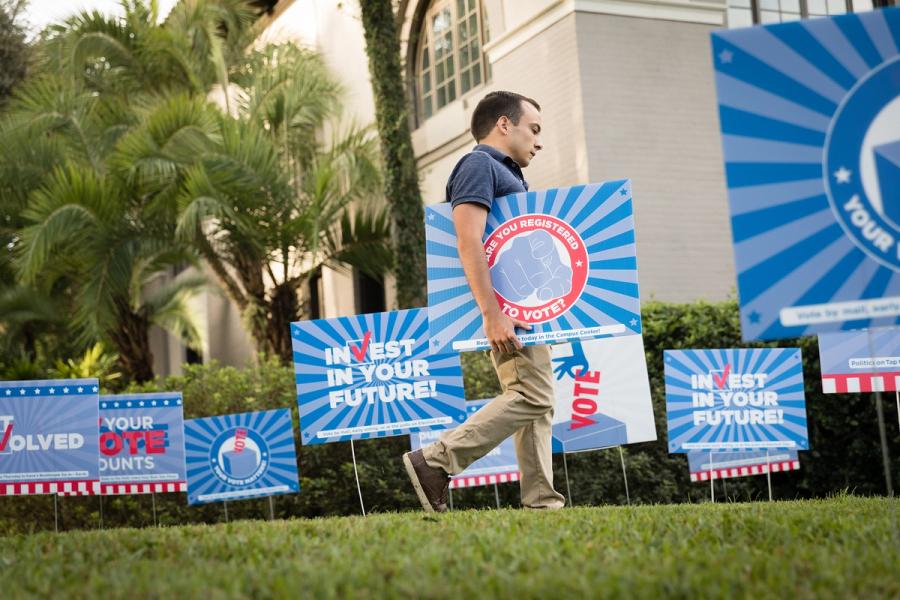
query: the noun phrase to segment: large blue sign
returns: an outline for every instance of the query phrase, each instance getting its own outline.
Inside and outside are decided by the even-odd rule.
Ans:
[[[759,475],[771,472],[782,472],[800,469],[798,450],[769,450],[767,451],[735,452],[687,452],[691,482]]]
[[[185,422],[188,499],[189,504],[201,504],[219,501],[236,500],[298,492],[300,488],[299,483],[290,409],[275,410],[193,419]]]
[[[819,346],[823,393],[850,393],[880,391],[894,391],[900,389],[900,328],[885,328],[824,334],[819,335]]]
[[[0,495],[73,492],[78,491],[91,492],[99,478],[98,449],[99,384],[97,379],[77,379],[71,380],[9,381],[0,383]]]
[[[516,194],[494,200],[485,230],[484,249],[498,303],[504,313],[532,325],[531,332],[520,332],[519,339],[527,345],[641,333],[641,322],[630,181],[619,181]],[[459,258],[450,204],[426,206],[426,223],[429,315],[432,351],[469,351],[489,348],[482,324],[482,316],[469,287]]]
[[[673,453],[695,451],[734,450],[809,449],[801,353],[799,349],[766,348],[762,349],[670,350],[664,352],[669,451]]]
[[[429,352],[427,312],[424,308],[339,318],[298,322],[291,325],[302,444],[313,444],[400,435],[455,426],[465,420],[465,403],[460,360],[457,354],[434,354]]]
[[[186,481],[185,468],[183,407],[181,392],[106,395],[100,396],[100,475],[101,487],[104,494],[128,493],[147,493],[161,491],[182,491],[182,485],[177,485],[172,488],[163,484],[182,484]]]
[[[732,225],[744,339],[777,339],[843,329],[894,325],[900,312],[900,117],[900,8],[712,33],[712,43]]]
[[[519,470],[513,438],[509,437],[487,454],[473,463],[460,474],[451,477],[451,488],[471,487],[515,481],[519,480]],[[411,434],[410,438],[412,450],[416,450],[437,440],[444,432],[440,431],[426,431]],[[474,414],[491,400],[467,401],[467,410],[469,414]]]

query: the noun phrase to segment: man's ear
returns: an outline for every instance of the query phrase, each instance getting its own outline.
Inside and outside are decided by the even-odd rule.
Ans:
[[[502,134],[506,135],[508,133],[510,126],[510,119],[506,116],[502,116],[496,121],[496,126]]]

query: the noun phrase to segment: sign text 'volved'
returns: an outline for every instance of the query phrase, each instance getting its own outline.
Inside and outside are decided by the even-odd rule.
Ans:
[[[900,7],[758,27],[712,32],[712,45],[734,245],[743,338],[747,340],[785,338],[844,329],[893,326],[900,314],[900,121]]]
[[[297,463],[290,409],[275,410],[193,419],[185,422],[185,446],[189,504],[200,504],[221,501],[236,500],[298,492],[300,488],[298,478]]]
[[[769,451],[733,452],[687,452],[691,482],[759,475],[763,474],[796,470],[800,468],[798,450],[767,450]]]
[[[570,453],[656,440],[656,431],[642,335],[631,335],[552,346],[555,402],[553,421],[553,451]]]
[[[106,395],[100,396],[100,474],[101,488],[104,494],[129,493],[146,493],[169,489],[168,486],[132,485],[145,484],[182,483],[186,481],[185,466],[183,405],[181,392],[164,392],[160,393]],[[181,490],[181,484],[176,489]]]
[[[765,348],[761,349],[670,350],[664,352],[669,451],[673,453],[700,450],[727,450],[808,449],[808,438],[801,354],[799,349]]]
[[[425,309],[406,310],[292,323],[291,327],[302,444],[313,444],[400,435],[455,426],[465,420],[465,404],[460,360],[457,354],[433,354],[429,352],[427,313]]]
[[[99,479],[98,447],[99,385],[98,379],[10,381],[0,382],[0,495],[71,492],[79,488],[90,494]]]
[[[522,193],[495,199],[487,219],[484,247],[498,304],[506,315],[532,324],[532,330],[519,333],[519,339],[527,346],[642,332],[631,192],[629,180],[603,183]],[[481,313],[470,290],[459,258],[451,207],[448,203],[426,206],[429,321],[432,352],[469,351],[489,348],[482,324]]]
[[[519,470],[513,438],[509,437],[487,454],[470,465],[461,474],[452,476],[450,485],[452,489],[479,486],[516,481],[519,479]],[[425,431],[416,433],[410,434],[411,449],[415,450],[432,443],[438,439],[446,431]],[[467,410],[469,414],[474,414],[491,400],[467,401]]]
[[[846,393],[892,391],[900,389],[900,328],[885,328],[859,331],[838,332],[819,335],[819,345],[823,393]]]

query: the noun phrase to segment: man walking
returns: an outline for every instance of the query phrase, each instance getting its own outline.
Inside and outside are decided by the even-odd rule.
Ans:
[[[564,507],[564,497],[553,488],[552,443],[553,388],[550,346],[521,346],[514,328],[531,329],[529,324],[510,318],[501,311],[494,292],[482,242],[488,214],[494,198],[528,190],[522,171],[540,149],[541,118],[540,107],[536,101],[513,92],[500,91],[487,94],[474,109],[470,129],[478,145],[455,165],[447,184],[446,199],[451,203],[459,256],[470,287],[482,314],[484,329],[491,346],[491,355],[503,392],[458,427],[445,433],[437,442],[403,456],[403,462],[425,511],[445,512],[447,508],[450,475],[459,473],[513,434],[521,475],[521,500],[524,507],[553,509]]]

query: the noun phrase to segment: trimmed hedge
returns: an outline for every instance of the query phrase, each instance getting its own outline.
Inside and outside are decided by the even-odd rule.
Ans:
[[[710,493],[708,484],[690,483],[685,456],[667,454],[662,350],[666,349],[750,346],[741,343],[737,307],[735,302],[679,304],[649,303],[643,307],[645,345],[659,439],[655,442],[632,445],[624,449],[631,503],[668,503],[705,501]],[[801,471],[771,475],[776,499],[823,497],[845,488],[862,495],[884,494],[885,489],[873,394],[822,395],[816,337],[778,343],[783,347],[799,345],[803,352],[811,451],[801,453]],[[185,418],[291,406],[298,434],[293,370],[274,360],[261,360],[258,366],[241,369],[216,365],[185,366],[185,374],[142,386],[132,386],[128,391],[181,390],[185,398]],[[273,498],[276,518],[359,514],[349,443],[302,447],[296,440],[300,464],[301,493]],[[361,486],[367,511],[413,510],[418,507],[399,458],[408,448],[407,437],[355,442]],[[625,504],[626,498],[618,449],[568,455],[567,462],[573,504]],[[0,534],[54,528],[52,497],[0,497]],[[159,522],[165,525],[224,521],[222,504],[188,508],[184,494],[163,494],[155,497]],[[147,496],[122,496],[103,498],[104,526],[152,526],[151,497]],[[490,397],[500,390],[488,357],[478,352],[463,355],[466,395],[471,399]],[[100,503],[99,498],[59,498],[61,529],[99,527]],[[717,494],[740,500],[758,500],[767,498],[765,477],[753,477],[716,482]],[[495,502],[493,486],[454,491],[455,508],[491,507]],[[268,518],[269,506],[266,499],[228,503],[229,518]],[[897,458],[900,445],[894,402],[884,403],[891,455]],[[502,505],[518,506],[518,485],[504,484],[497,487]],[[555,456],[556,488],[566,493],[562,456]]]

